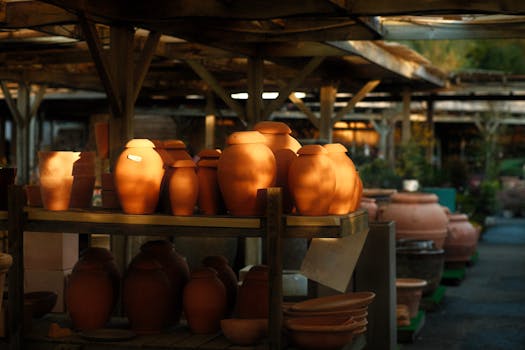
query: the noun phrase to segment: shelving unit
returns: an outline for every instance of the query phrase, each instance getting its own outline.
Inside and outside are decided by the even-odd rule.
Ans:
[[[25,208],[25,197],[21,186],[11,186],[9,194],[9,208],[8,223],[10,252],[13,256],[13,266],[9,274],[10,291],[9,296],[9,341],[10,349],[20,349],[23,342],[24,327],[23,316],[23,231],[50,232],[105,233],[112,235],[139,235],[143,236],[164,234],[168,235],[207,236],[261,237],[266,241],[267,261],[269,268],[269,293],[270,303],[268,349],[281,349],[282,309],[282,238],[292,237],[315,238],[338,238],[368,229],[368,217],[366,212],[358,211],[342,216],[307,217],[301,216],[283,216],[282,211],[281,193],[279,188],[267,188],[266,193],[266,215],[261,217],[201,216],[184,217],[165,215],[130,215],[112,211],[94,210],[49,211],[41,208]]]

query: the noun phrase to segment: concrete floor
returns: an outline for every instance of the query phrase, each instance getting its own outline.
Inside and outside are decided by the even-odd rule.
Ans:
[[[479,260],[475,265],[467,268],[466,277],[458,286],[447,286],[444,301],[438,310],[426,313],[426,323],[413,344],[402,344],[401,349],[415,349],[432,350],[436,349],[457,350],[525,350],[525,219],[508,219],[496,218],[483,234],[478,246]]]

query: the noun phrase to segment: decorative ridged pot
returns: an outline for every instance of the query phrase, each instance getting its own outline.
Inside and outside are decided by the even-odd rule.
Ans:
[[[409,310],[409,315],[411,319],[416,316],[418,312],[423,290],[427,283],[425,280],[414,278],[396,278],[396,284],[397,304],[407,305]]]
[[[68,312],[74,328],[81,330],[92,330],[104,327],[109,320],[114,304],[114,289],[112,280],[110,274],[102,262],[92,259],[80,259],[75,265],[69,279],[66,291],[66,303]]]
[[[257,123],[253,128],[263,134],[265,138],[265,143],[272,151],[276,159],[277,168],[276,179],[276,186],[282,188],[283,206],[283,212],[288,213],[292,211],[293,207],[293,202],[288,183],[288,171],[292,161],[296,158],[297,151],[301,148],[301,144],[289,134],[292,132],[288,125],[282,122],[268,121],[263,121]]]
[[[170,281],[167,274],[160,263],[156,259],[141,252],[132,261],[129,266],[124,280],[122,298],[125,313],[128,318],[132,330],[138,334],[151,334],[160,333],[164,327],[168,325],[170,317],[173,309],[169,306],[173,304]]]
[[[200,212],[206,215],[212,215],[223,214],[225,210],[224,200],[220,191],[217,175],[217,171],[218,161],[222,152],[217,149],[206,149],[201,151],[198,155],[200,159],[197,163],[197,172],[199,192],[198,195],[198,205]]]
[[[189,282],[184,289],[183,302],[184,311],[189,327],[193,333],[202,334],[214,333],[220,330],[220,323],[221,319],[225,318],[227,313],[227,298],[225,286],[217,276],[217,272],[213,268],[202,267],[193,271]]]
[[[242,318],[268,318],[269,313],[268,292],[268,266],[256,265],[247,272],[245,276],[242,284],[239,288],[238,293],[236,308],[237,317]]]
[[[0,295],[4,296],[3,295],[5,283],[5,278],[7,273],[9,269],[12,264],[13,260],[11,255],[6,253],[0,253]],[[0,303],[0,313],[2,310],[2,306]]]
[[[445,256],[444,250],[437,248],[432,240],[423,240],[405,239],[403,240],[398,240],[396,244],[396,276],[400,278],[419,278],[427,281],[427,285],[423,290],[423,295],[430,295],[439,285],[442,277],[444,266]]]
[[[196,165],[193,160],[177,160],[171,165],[172,173],[169,182],[169,192],[171,212],[174,215],[188,216],[193,215],[198,197],[198,179],[195,170]]]
[[[177,324],[180,319],[182,311],[182,296],[183,290],[189,279],[190,273],[187,263],[182,256],[178,254],[173,243],[163,240],[155,240],[144,243],[140,248],[142,253],[158,261],[166,274],[170,283],[170,295],[169,318],[168,320],[170,324]]]
[[[116,162],[114,172],[114,178],[116,191],[123,211],[129,214],[152,214],[155,210],[159,199],[161,183],[164,173],[162,157],[154,150],[154,144],[150,141],[146,139],[133,139],[128,142]]]
[[[335,173],[336,184],[333,198],[328,211],[328,214],[335,215],[343,215],[348,213],[353,210],[352,206],[355,201],[354,196],[359,193],[355,189],[357,173],[354,163],[347,155],[347,149],[341,143],[325,144],[324,147],[328,152],[328,156],[332,161],[333,168]]]
[[[265,206],[262,194],[262,190],[269,187],[274,186],[276,174],[276,162],[273,153],[269,147],[265,145],[265,139],[263,135],[257,131],[242,131],[232,133],[227,140],[228,145],[224,150],[219,160],[217,171],[219,185],[227,208],[232,215],[241,216],[258,216],[263,215]]]
[[[449,215],[448,234],[444,244],[445,258],[445,262],[466,262],[470,261],[472,255],[476,251],[478,239],[478,233],[474,226],[470,223],[466,214],[457,213]]]
[[[369,222],[373,222],[377,221],[378,204],[377,206],[376,201],[374,198],[362,197],[360,203],[359,208],[362,209],[366,209],[368,214],[368,218]]]
[[[0,167],[0,210],[8,210],[8,186],[14,184],[15,179],[16,175],[16,168],[4,168]]]
[[[238,286],[238,281],[235,273],[229,264],[228,259],[223,256],[216,255],[214,256],[208,256],[202,260],[202,264],[206,267],[214,268],[217,272],[217,276],[221,281],[226,288],[227,300],[227,309],[226,316],[231,315],[235,306],[237,296]]]
[[[319,145],[307,145],[298,150],[298,156],[292,163],[289,170],[289,186],[298,212],[302,215],[318,216],[323,215],[327,215],[330,207],[336,186],[336,177],[332,161],[328,156],[328,151],[323,147]]]
[[[68,151],[38,151],[40,182],[40,186],[43,208],[50,210],[67,210],[69,206],[73,181],[73,176],[72,174],[74,158],[74,152]]]
[[[447,233],[448,218],[438,203],[438,198],[435,194],[414,192],[412,193],[401,192],[391,195],[391,202],[387,205],[380,207],[378,217],[379,221],[395,221],[396,231],[396,239],[400,239],[409,238],[414,239],[433,240],[438,249],[442,249]]]

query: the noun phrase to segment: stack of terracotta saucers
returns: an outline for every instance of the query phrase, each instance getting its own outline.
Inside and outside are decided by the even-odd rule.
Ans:
[[[294,346],[303,349],[338,349],[353,341],[357,335],[366,332],[368,307],[375,297],[375,292],[355,292],[331,296],[316,298],[293,304],[287,304],[283,309],[285,319],[284,323],[289,339]]]

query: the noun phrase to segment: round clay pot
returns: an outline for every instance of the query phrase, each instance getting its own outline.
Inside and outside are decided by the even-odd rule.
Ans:
[[[217,271],[217,276],[221,281],[224,285],[226,289],[227,299],[227,311],[226,315],[230,315],[233,311],[235,306],[237,296],[238,284],[237,276],[233,270],[230,266],[228,260],[223,256],[214,255],[216,256],[208,256],[204,258],[202,262],[203,266],[212,268]]]
[[[206,149],[198,153],[200,159],[197,163],[197,172],[199,192],[197,201],[200,212],[206,215],[212,215],[223,214],[225,210],[224,200],[220,191],[217,175],[218,160],[222,152],[220,150],[212,149]]]
[[[126,144],[125,148],[117,160],[114,169],[114,178],[116,191],[124,213],[133,214],[152,214],[155,210],[159,199],[161,183],[164,173],[163,162],[160,156],[154,149],[154,144],[150,141],[146,139],[133,139]]]
[[[251,268],[246,274],[242,284],[239,288],[236,307],[236,313],[239,318],[268,318],[269,312],[269,306],[268,299],[269,297],[268,270],[267,266],[258,265]]]
[[[66,303],[68,312],[74,328],[81,330],[92,330],[104,327],[109,320],[114,304],[114,291],[113,282],[110,275],[102,262],[94,260],[84,260],[80,259],[75,265],[69,279],[66,290]]]
[[[183,257],[177,253],[174,246],[171,242],[163,240],[154,240],[144,243],[140,248],[142,253],[158,261],[166,274],[170,283],[170,287],[169,320],[168,318],[169,324],[177,324],[180,319],[182,311],[182,300],[183,290],[189,279],[190,274],[188,266]]]
[[[94,125],[95,139],[98,156],[102,159],[105,159],[109,158],[109,122],[96,122]]]
[[[171,165],[172,173],[169,182],[169,193],[171,212],[173,215],[188,216],[193,215],[197,201],[199,188],[198,187],[198,179],[195,170],[196,164],[191,160],[177,160]]]
[[[11,255],[6,253],[1,253],[0,251],[0,295],[4,296],[3,295],[5,283],[5,278],[8,271],[12,264],[13,260]],[[2,311],[2,306],[0,302],[0,311]]]
[[[172,290],[169,278],[162,266],[156,259],[141,252],[131,261],[124,279],[123,287],[122,300],[124,309],[130,323],[131,329],[138,334],[153,334],[160,333],[165,326],[168,325],[172,310]]]
[[[257,131],[242,131],[232,133],[227,140],[228,145],[223,152],[218,162],[217,171],[219,186],[227,208],[232,215],[241,216],[259,216],[264,214],[265,203],[262,194],[263,189],[274,186],[277,168],[275,158],[269,147],[265,145],[265,137]]]
[[[402,239],[407,238],[412,239],[433,240],[438,249],[442,249],[447,233],[448,218],[438,203],[438,197],[434,194],[429,193],[405,192],[401,192],[392,194],[390,203],[379,208],[378,217],[379,221],[395,221],[396,229],[396,239]]]
[[[413,278],[397,278],[396,282],[397,304],[407,305],[409,310],[409,315],[411,319],[416,316],[418,312],[423,289],[427,285],[427,281],[425,280]]]
[[[376,201],[374,198],[362,197],[360,203],[359,208],[367,210],[369,222],[373,222],[377,221],[378,204],[377,206]]]
[[[268,333],[268,319],[250,319],[230,318],[221,320],[221,329],[225,337],[234,344],[244,346],[254,345],[260,342]]]
[[[444,243],[445,259],[446,262],[466,262],[470,261],[472,255],[476,251],[478,238],[478,234],[474,226],[470,223],[466,214],[457,213],[448,215],[449,219],[448,228],[448,234]]]
[[[96,177],[88,175],[75,175],[73,178],[69,208],[90,208],[92,205],[92,201],[94,188]]]
[[[335,215],[343,215],[352,211],[353,197],[356,193],[355,188],[357,172],[354,163],[347,154],[347,149],[340,143],[325,144],[324,147],[328,152],[328,156],[332,161],[333,168],[335,173],[336,184],[333,198],[328,211],[328,214]]]
[[[316,216],[327,215],[330,207],[336,186],[336,177],[332,161],[328,156],[328,151],[323,147],[319,145],[307,145],[298,150],[298,156],[291,164],[289,170],[288,179],[291,193],[295,203],[297,211],[302,215]]]
[[[333,311],[353,309],[356,309],[368,306],[375,298],[375,292],[364,291],[362,292],[354,292],[329,296],[315,298],[293,304],[290,308],[291,311],[300,312],[310,312]]]
[[[202,334],[214,333],[220,330],[220,321],[225,317],[227,308],[227,299],[225,287],[217,276],[217,272],[211,268],[204,267],[196,269],[192,272],[190,282],[184,287],[183,302],[184,311],[189,327],[193,333]]]
[[[42,199],[40,189],[40,185],[32,184],[34,185],[27,185],[26,184],[25,189],[27,200],[27,205],[33,207],[42,207]]]
[[[0,167],[0,210],[8,210],[8,186],[14,184],[16,175],[16,168],[6,168]]]
[[[73,181],[73,176],[72,174],[74,158],[74,152],[68,151],[38,151],[40,182],[40,186],[43,208],[50,210],[67,210],[69,206]]]

